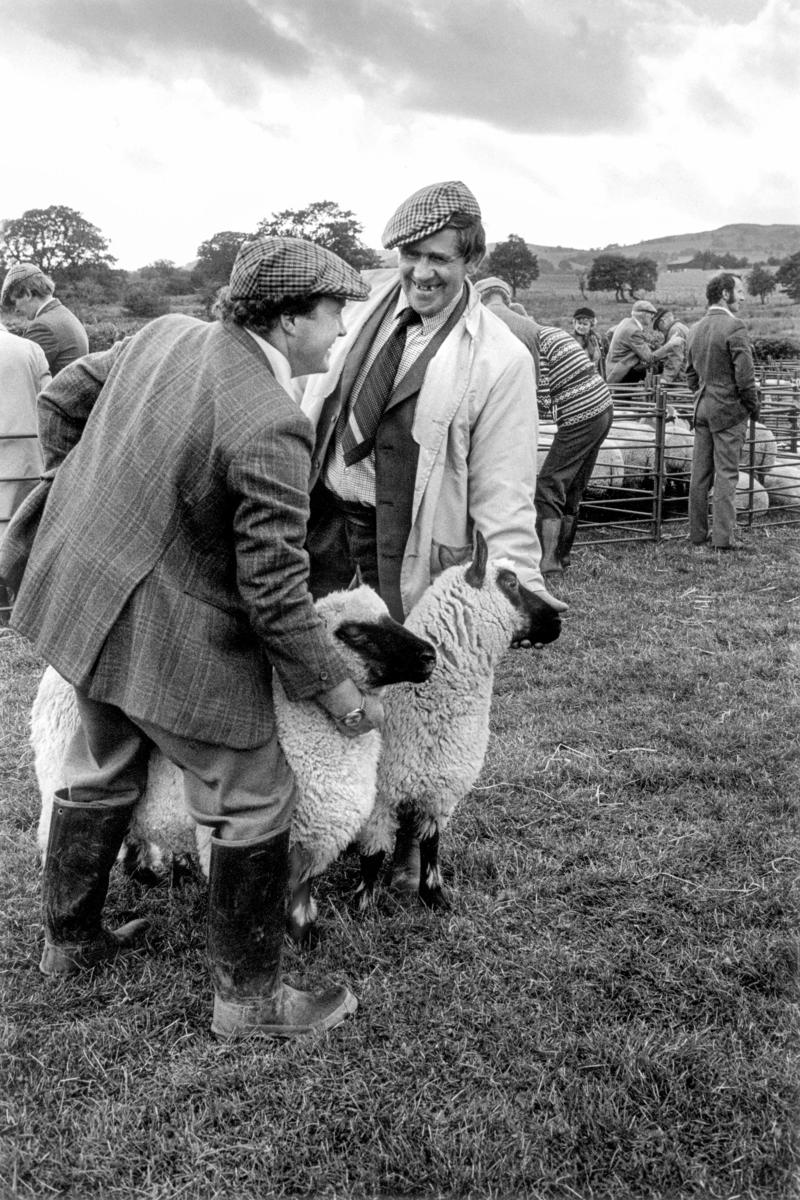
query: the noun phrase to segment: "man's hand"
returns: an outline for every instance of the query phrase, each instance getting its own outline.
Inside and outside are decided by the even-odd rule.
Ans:
[[[373,693],[362,693],[352,680],[346,680],[328,691],[319,693],[316,697],[317,702],[327,711],[340,733],[350,739],[359,737],[374,729],[382,729],[384,722],[384,710],[379,696]]]

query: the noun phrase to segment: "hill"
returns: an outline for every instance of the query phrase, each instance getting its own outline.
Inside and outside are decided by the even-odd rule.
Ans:
[[[642,255],[655,259],[659,265],[690,258],[696,252],[707,250],[727,251],[739,257],[746,257],[750,263],[765,261],[771,257],[782,259],[800,250],[800,224],[783,224],[765,225],[743,223],[724,225],[713,230],[670,235],[629,244],[611,244],[601,248],[583,249],[573,247],[540,245],[528,242],[530,250],[538,256],[541,267],[547,261],[557,270],[563,261],[581,265],[588,264],[601,253],[618,253],[631,257]]]

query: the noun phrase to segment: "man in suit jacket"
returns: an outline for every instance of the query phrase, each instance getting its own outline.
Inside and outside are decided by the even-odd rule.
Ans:
[[[657,311],[654,305],[645,300],[638,300],[632,305],[631,316],[622,320],[613,330],[606,361],[606,379],[609,385],[618,384],[632,384],[643,381],[648,365],[667,357],[676,347],[677,339],[672,340],[655,349],[651,347],[645,335],[652,328],[653,318]]]
[[[84,327],[74,314],[55,298],[53,281],[33,263],[17,262],[9,268],[0,293],[0,307],[11,307],[28,321],[23,335],[39,345],[44,350],[52,376],[79,357],[89,352],[88,338]]]
[[[321,995],[296,991],[280,980],[290,824],[296,785],[277,741],[271,691],[273,666],[291,699],[314,698],[333,716],[344,736],[357,736],[381,724],[380,700],[361,695],[315,609],[307,587],[306,527],[311,428],[289,393],[292,377],[326,369],[330,345],[342,334],[342,303],[368,294],[362,279],[338,257],[301,240],[263,238],[242,245],[218,321],[209,323],[174,314],[154,321],[112,350],[76,361],[53,380],[40,399],[40,428],[47,478],[17,511],[21,527],[38,504],[42,512],[10,623],[75,687],[82,724],[66,756],[67,791],[55,802],[43,883],[46,938],[41,970],[61,976],[105,960],[138,931],[141,921],[112,933],[100,924],[110,871],[146,779],[147,761],[153,744],[183,769],[187,806],[195,820],[213,827],[208,948],[215,998],[212,1028],[219,1035],[287,1036],[336,1024],[357,1005],[346,987]],[[13,548],[14,521],[5,540]]]
[[[711,544],[716,551],[736,550],[735,538],[736,518],[735,499],[741,452],[750,418],[757,417],[759,407],[751,345],[744,322],[735,315],[744,296],[744,286],[738,277],[724,272],[712,278],[707,285],[708,308],[704,317],[690,329],[687,356],[687,381],[695,396],[694,438],[689,500],[690,539],[693,545],[704,546],[708,539],[708,500],[713,480]]]
[[[485,253],[485,239],[478,202],[461,180],[428,185],[403,202],[389,221],[382,238],[385,248],[399,248],[399,267],[350,318],[347,336],[335,350],[330,371],[310,382],[302,405],[318,428],[312,464],[312,513],[309,529],[312,592],[317,596],[339,587],[358,563],[364,578],[378,588],[393,616],[402,621],[431,581],[446,565],[471,556],[474,527],[484,534],[491,553],[511,559],[523,584],[542,597],[541,642],[558,636],[558,613],[567,606],[547,593],[539,568],[540,550],[535,530],[534,492],[536,475],[537,419],[533,359],[516,337],[487,312],[467,275]],[[393,345],[398,349],[387,374],[384,367]]]

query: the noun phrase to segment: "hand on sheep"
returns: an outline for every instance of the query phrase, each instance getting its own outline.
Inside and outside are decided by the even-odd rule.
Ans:
[[[382,729],[384,722],[384,709],[379,696],[373,693],[362,693],[351,680],[345,680],[336,687],[318,695],[317,699],[320,704],[330,715],[340,733],[346,738],[356,738],[374,729]]]

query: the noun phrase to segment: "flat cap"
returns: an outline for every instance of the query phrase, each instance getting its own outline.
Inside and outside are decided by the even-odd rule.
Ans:
[[[654,314],[657,312],[656,307],[648,301],[644,300],[637,300],[632,307],[632,312],[648,312]]]
[[[401,204],[390,219],[383,233],[382,240],[383,246],[388,249],[426,238],[446,227],[456,213],[464,214],[479,221],[481,217],[481,210],[475,197],[462,181],[445,181],[427,186],[414,193]]]
[[[670,306],[658,308],[654,316],[653,325],[656,329],[660,321],[663,316],[672,311]]]
[[[244,242],[240,248],[232,269],[229,285],[231,299],[249,299],[279,301],[286,297],[324,295],[344,299],[365,300],[371,291],[358,273],[337,255],[316,244],[297,238],[261,237]]]
[[[500,291],[510,300],[512,293],[510,285],[502,278],[495,276],[490,276],[475,282],[475,286],[477,291],[482,295],[489,291],[495,290]]]
[[[44,274],[41,268],[34,263],[26,262],[15,262],[9,267],[0,292],[0,306],[5,306],[7,294],[11,287],[28,279]]]

